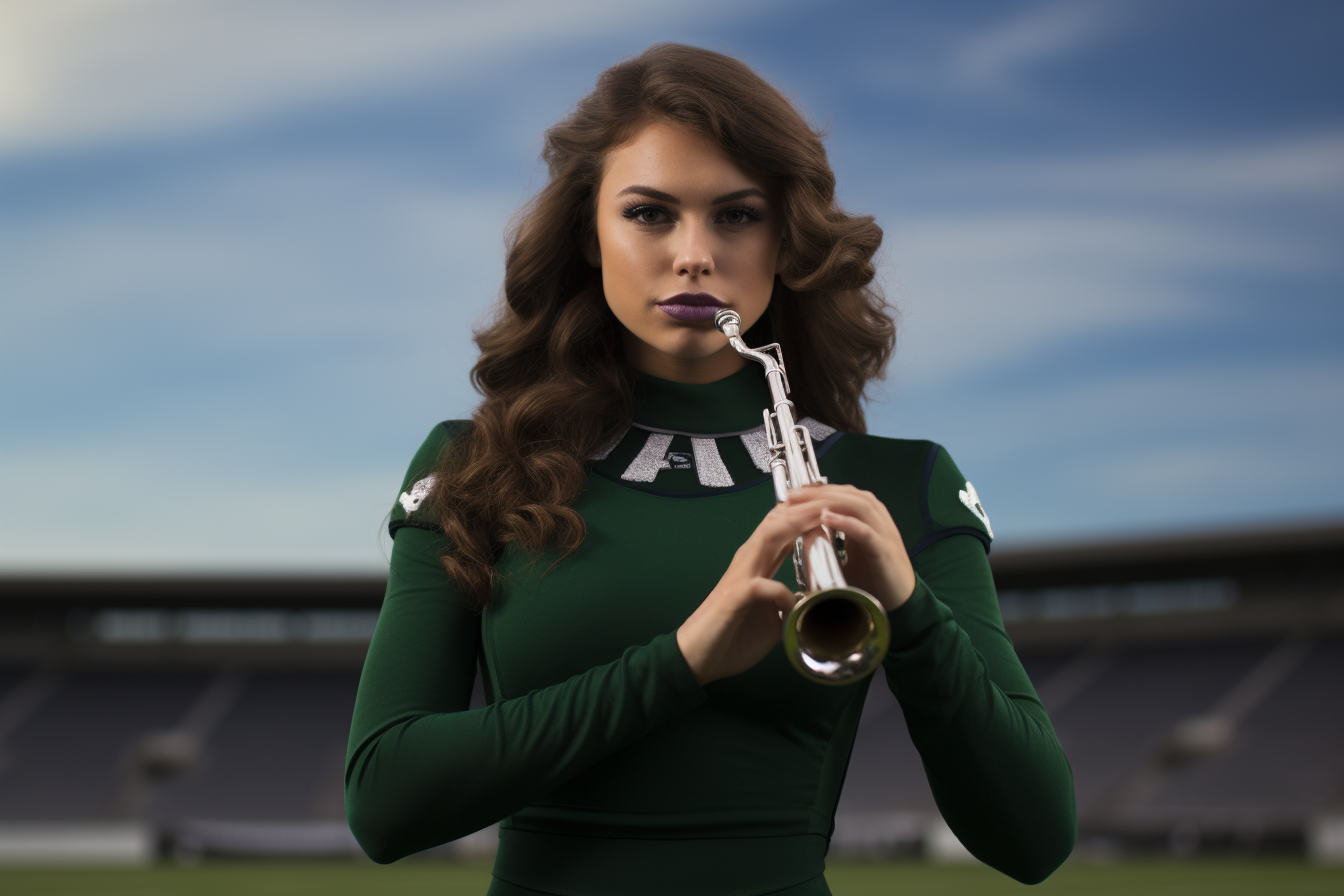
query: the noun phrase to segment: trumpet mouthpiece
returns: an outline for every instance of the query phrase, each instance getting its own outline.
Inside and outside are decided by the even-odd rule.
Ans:
[[[731,336],[738,335],[738,330],[740,323],[740,316],[734,311],[727,308],[723,308],[716,313],[714,319],[715,326],[727,336]]]

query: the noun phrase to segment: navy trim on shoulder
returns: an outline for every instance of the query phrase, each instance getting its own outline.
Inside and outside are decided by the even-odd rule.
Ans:
[[[936,443],[930,443],[930,448],[927,455],[920,487],[919,506],[926,532],[934,528],[935,524],[929,509],[929,488],[940,445]],[[927,538],[919,544],[923,544],[929,540]]]
[[[388,527],[390,536],[395,539],[396,532],[401,528],[406,527],[412,527],[438,533],[442,533],[441,527],[433,523],[402,519],[390,521]]]
[[[912,558],[930,546],[950,536],[961,534],[970,534],[979,539],[988,555],[991,549],[991,541],[983,531],[971,526],[958,526],[941,530],[925,538],[915,545],[909,552],[909,556]]]
[[[814,442],[814,447],[818,461],[846,433],[840,431],[836,431],[819,443]]]

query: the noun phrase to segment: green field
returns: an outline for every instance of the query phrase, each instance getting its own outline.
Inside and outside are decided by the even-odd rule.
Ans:
[[[175,893],[193,896],[357,896],[481,896],[488,885],[489,865],[421,861],[386,867],[352,863],[302,864],[208,864],[194,868],[168,866],[125,870],[75,870],[0,869],[0,893],[10,896],[164,896]],[[1317,868],[1300,861],[1240,860],[1193,860],[1177,862],[1125,862],[1109,865],[1070,863],[1031,893],[1092,896],[1139,894],[1143,896],[1262,896],[1337,896],[1344,893],[1344,867]],[[984,867],[936,867],[917,862],[873,863],[832,862],[826,875],[836,896],[875,896],[894,893],[903,896],[987,896],[1024,892],[1028,889]]]

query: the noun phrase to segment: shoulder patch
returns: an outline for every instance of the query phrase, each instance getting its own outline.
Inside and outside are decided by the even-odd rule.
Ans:
[[[392,505],[388,520],[388,532],[394,536],[397,530],[404,526],[410,526],[438,532],[437,524],[422,518],[428,514],[417,514],[436,481],[435,470],[448,444],[469,426],[469,421],[444,421],[434,426],[413,457],[402,480],[400,493]]]
[[[415,482],[409,490],[401,493],[398,500],[405,512],[409,514],[417,510],[430,491],[437,477],[435,473],[430,475]]]
[[[973,485],[967,480],[963,489],[958,492],[959,499],[984,525],[991,541],[994,536],[988,515],[983,506]]]
[[[920,495],[925,527],[923,536],[911,551],[911,555],[944,538],[959,534],[969,534],[979,539],[988,553],[992,540],[988,517],[975,489],[957,467],[943,447],[935,443],[928,443],[928,450]]]

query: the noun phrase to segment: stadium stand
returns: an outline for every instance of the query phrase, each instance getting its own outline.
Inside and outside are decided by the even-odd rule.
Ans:
[[[361,663],[384,587],[378,578],[48,578],[0,578],[0,828],[11,831],[135,824],[150,832],[160,849],[188,858],[210,853],[336,855],[358,850],[343,823],[341,784],[346,735]],[[1298,850],[1344,811],[1344,526],[997,552],[992,560],[1010,633],[1059,733],[1075,774],[1083,849]],[[938,849],[947,838],[899,709],[885,687],[871,687],[837,818],[835,852],[882,854]],[[490,848],[488,831],[456,848]]]

